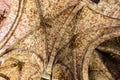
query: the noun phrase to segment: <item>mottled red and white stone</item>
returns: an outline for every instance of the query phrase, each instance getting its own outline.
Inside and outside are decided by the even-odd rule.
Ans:
[[[11,48],[14,44],[24,37],[32,31],[33,31],[40,26],[40,22],[39,15],[37,11],[37,10],[34,0],[9,0],[11,1],[10,4],[11,2],[10,7],[10,12],[5,21],[4,22],[3,26],[1,26],[0,33],[0,56],[2,52],[3,54],[7,49]],[[7,34],[7,39],[6,37]]]
[[[3,14],[3,12],[5,17],[7,17],[10,12],[10,0],[0,0],[0,14]],[[5,20],[0,21],[0,29],[1,29],[1,27],[3,26],[3,23]],[[5,13],[4,12],[5,12]]]
[[[12,26],[13,23],[17,15],[19,3],[19,0],[1,0],[0,3],[0,13],[2,13],[5,9],[6,11],[6,15],[5,13],[6,18],[1,22],[0,27],[0,41],[4,38]]]
[[[10,10],[10,0],[0,0],[0,15],[5,9],[7,12],[8,14]]]

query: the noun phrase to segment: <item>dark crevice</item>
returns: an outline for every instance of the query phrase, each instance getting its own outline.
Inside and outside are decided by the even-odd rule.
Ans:
[[[93,2],[97,4],[101,1],[99,0],[90,0]]]
[[[115,80],[119,80],[120,78],[119,73],[120,75],[120,66],[119,68],[120,64],[120,58],[116,55],[112,55],[112,53],[108,53],[100,50],[99,49],[95,49],[101,54],[99,54],[104,64],[108,69],[112,76]]]
[[[0,24],[6,17],[5,15],[6,11],[5,9],[1,15],[0,13]]]
[[[120,48],[120,37],[117,37],[116,40],[117,43]]]
[[[10,80],[10,78],[5,75],[1,73],[0,72],[0,76],[6,79],[6,80]]]

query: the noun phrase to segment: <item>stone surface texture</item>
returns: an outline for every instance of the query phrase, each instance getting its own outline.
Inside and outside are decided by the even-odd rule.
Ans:
[[[120,22],[120,0],[7,0],[1,0],[0,3],[0,63],[1,61],[0,68],[0,80],[120,80]],[[9,13],[5,12],[8,11]]]

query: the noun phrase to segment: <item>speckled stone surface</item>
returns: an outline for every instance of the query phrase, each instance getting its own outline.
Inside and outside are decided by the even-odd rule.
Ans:
[[[11,0],[11,11],[10,15],[13,20],[9,19],[9,14],[7,17],[6,21],[5,19],[6,25],[1,26],[0,40],[0,59],[1,63],[0,70],[0,77],[8,80],[66,80],[119,80],[120,78],[119,74],[120,68],[120,62],[119,64],[120,58],[120,38],[119,40],[120,32],[120,0],[98,0],[98,3],[94,0]],[[7,25],[9,21],[10,25]]]

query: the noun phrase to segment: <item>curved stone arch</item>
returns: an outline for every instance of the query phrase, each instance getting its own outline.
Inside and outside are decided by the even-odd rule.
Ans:
[[[17,1],[12,0],[11,3],[12,3],[11,6],[11,11],[7,18],[5,23],[4,24],[6,25],[2,26],[2,28],[0,30],[1,31],[0,36],[1,36],[0,39],[0,48],[2,48],[10,38],[14,32],[16,28],[21,17],[24,5],[24,1],[26,0],[20,0],[22,1],[18,0],[15,0]],[[16,12],[18,13],[15,13]]]
[[[80,64],[82,64],[81,67],[81,71],[82,71],[80,75],[82,79],[80,80],[89,80],[88,77],[88,73],[87,75],[89,62],[89,57],[90,57],[95,48],[105,41],[110,39],[116,37],[120,36],[120,27],[119,26],[116,28],[111,28],[113,29],[109,28],[106,30],[108,32],[105,34],[98,37],[100,38],[98,38],[94,41],[90,43],[86,46],[86,48],[83,53],[82,60]],[[111,32],[112,30],[112,34]]]
[[[43,73],[43,68],[44,64],[43,63],[43,59],[39,56],[38,55],[38,54],[33,51],[28,50],[24,49],[15,49],[11,51],[9,51],[6,55],[7,57],[3,59],[0,69],[0,74],[2,74],[5,75],[3,76],[2,75],[0,75],[1,77],[7,76],[9,80],[10,79],[15,80],[21,79],[22,80],[26,79],[27,80],[35,78],[34,80],[39,80],[41,77],[42,71]],[[8,73],[9,71],[13,72],[9,74]],[[15,73],[17,74],[14,74]]]
[[[119,4],[115,3],[114,2],[114,6],[112,3],[112,5],[108,3],[103,0],[101,0],[97,3],[92,2],[92,0],[87,0],[83,1],[86,2],[87,6],[91,9],[95,11],[96,11],[96,12],[109,17],[116,19],[120,19],[120,13],[119,15],[120,11],[120,9],[119,11],[120,7]],[[112,1],[111,0],[111,2],[112,2]],[[119,3],[119,2],[118,1],[118,3]]]

